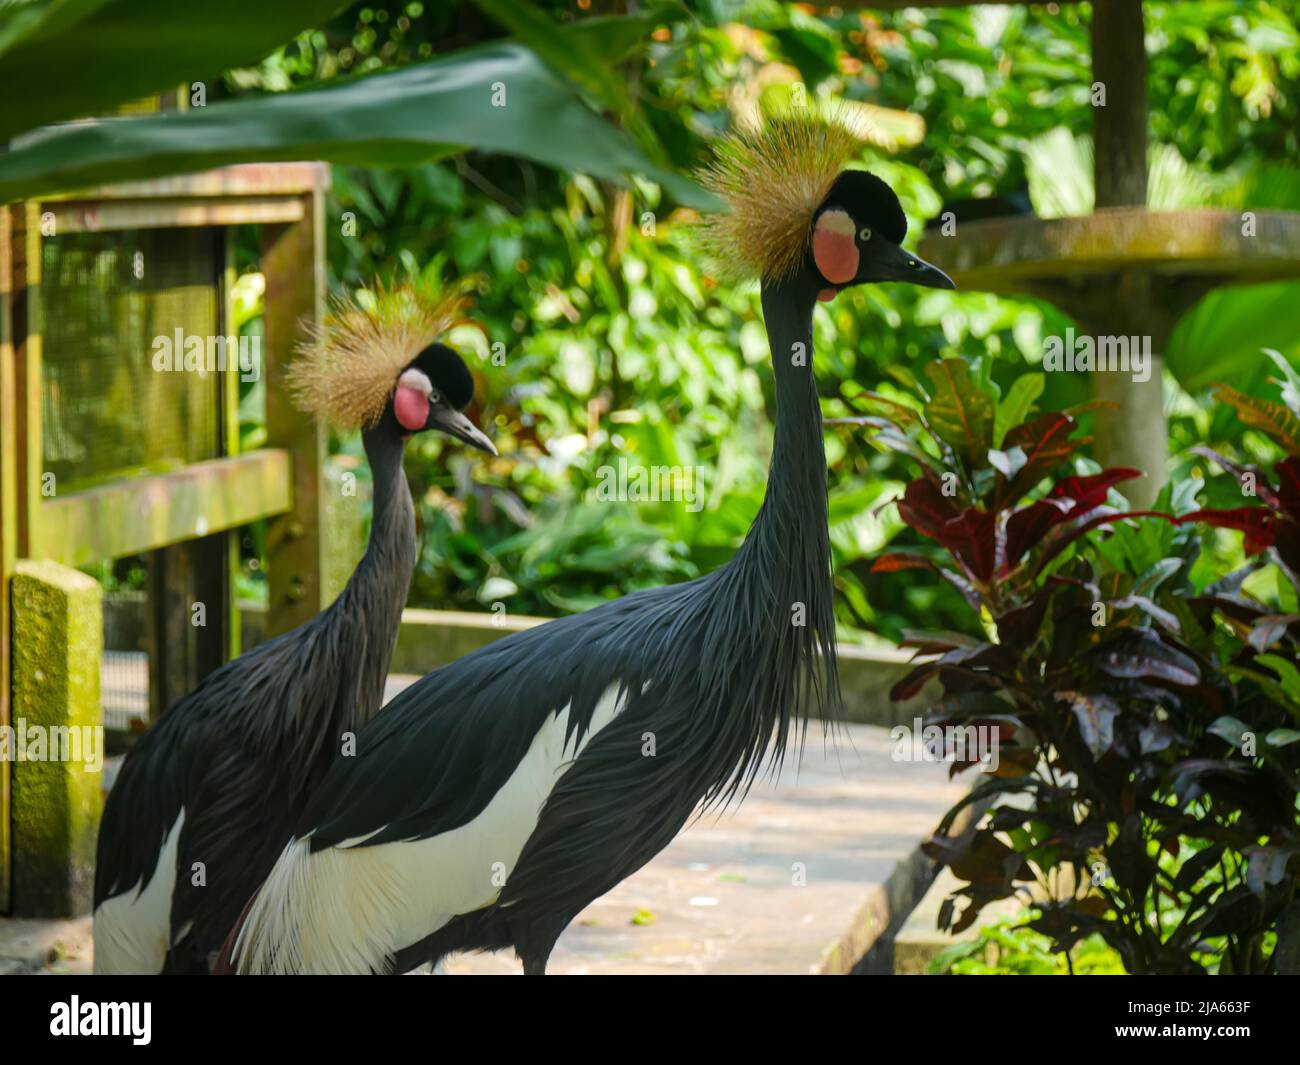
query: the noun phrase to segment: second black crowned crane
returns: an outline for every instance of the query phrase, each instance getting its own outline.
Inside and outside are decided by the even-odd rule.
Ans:
[[[697,580],[641,592],[503,639],[421,679],[357,736],[358,756],[337,762],[222,954],[239,972],[394,973],[457,951],[514,948],[527,974],[543,974],[554,943],[577,913],[659,853],[700,808],[742,796],[763,766],[781,761],[793,724],[838,700],[822,418],[812,367],[813,307],[849,285],[890,281],[953,288],[946,275],[902,248],[907,222],[895,193],[875,175],[843,168],[861,142],[838,123],[792,117],[774,121],[762,131],[727,138],[706,180],[732,207],[707,228],[714,258],[759,279],[775,379],[776,423],[767,495],[743,544],[724,566]]]
[[[462,413],[473,397],[473,376],[458,354],[438,339],[458,319],[464,302],[457,296],[435,297],[413,289],[379,290],[371,310],[340,301],[290,368],[289,387],[302,408],[343,429],[361,428],[374,485],[372,526],[366,552],[338,598],[314,619],[220,667],[168,712],[129,752],[107,800],[99,832],[94,898],[94,968],[97,973],[204,973],[247,899],[265,877],[348,734],[357,731],[379,711],[417,552],[414,507],[402,464],[405,442],[411,434],[434,430],[494,455],[492,442]]]

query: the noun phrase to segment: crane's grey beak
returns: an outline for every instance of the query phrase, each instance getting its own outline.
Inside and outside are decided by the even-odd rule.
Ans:
[[[431,411],[425,428],[434,429],[444,433],[491,455],[497,455],[497,450],[491,440],[462,413],[449,406],[436,406]]]
[[[881,241],[873,256],[862,265],[872,275],[864,280],[877,281],[898,281],[921,286],[942,289],[956,289],[955,283],[941,270],[900,246]]]

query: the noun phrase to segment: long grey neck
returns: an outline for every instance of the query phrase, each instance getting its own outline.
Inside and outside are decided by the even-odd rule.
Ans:
[[[759,524],[768,532],[784,536],[820,529],[823,535],[811,538],[820,558],[824,558],[829,574],[829,550],[825,534],[827,519],[826,466],[821,413],[813,374],[812,321],[816,292],[806,281],[798,279],[784,284],[764,284],[762,301],[775,379],[776,421],[767,495]],[[801,535],[800,542],[811,539]]]
[[[665,708],[674,727],[684,730],[672,743],[684,755],[672,765],[673,797],[665,807],[684,816],[701,801],[704,809],[744,794],[764,765],[779,765],[792,736],[801,737],[810,716],[834,712],[838,700],[822,424],[812,370],[812,313],[817,291],[810,285],[765,286],[762,299],[776,381],[777,411],[773,450],[765,499],[744,542],[727,563],[700,579],[661,592],[631,615],[630,624],[643,623],[646,637],[633,626],[627,650],[643,645],[642,677],[652,683],[639,689],[651,703]]]
[[[820,618],[830,618],[830,556],[827,526],[826,467],[821,415],[812,368],[812,316],[816,290],[797,281],[780,285],[764,283],[762,301],[775,379],[776,421],[767,488],[761,508],[744,542],[732,560],[732,566],[761,574],[783,603],[788,598],[807,606],[812,625],[812,604],[816,603]]]
[[[363,443],[371,469],[373,486],[372,522],[367,550],[338,598],[330,608],[331,624],[337,626],[358,671],[356,700],[348,703],[354,725],[361,725],[379,710],[417,554],[414,505],[403,469],[404,438],[390,411],[379,425],[363,434]]]
[[[764,699],[778,707],[777,725],[783,730],[793,717],[831,708],[838,700],[831,559],[828,526],[826,465],[821,415],[812,368],[812,314],[817,291],[809,281],[798,280],[783,284],[764,284],[762,300],[775,378],[777,404],[773,451],[765,500],[746,539],[730,563],[724,581],[736,590],[735,603],[744,627],[763,634],[756,668],[768,674]]]
[[[367,550],[354,579],[366,568],[379,565],[386,569],[400,568],[403,602],[415,561],[415,519],[413,502],[403,468],[404,439],[390,413],[377,426],[363,434],[363,443],[371,470],[373,486],[373,517]]]

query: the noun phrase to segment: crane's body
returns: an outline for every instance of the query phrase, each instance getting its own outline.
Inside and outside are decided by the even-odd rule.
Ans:
[[[268,948],[253,968],[297,972],[401,972],[454,951],[514,946],[531,972],[541,966],[560,932],[584,906],[648,861],[677,834],[700,803],[743,790],[774,742],[783,744],[789,724],[835,688],[822,422],[809,366],[780,361],[777,426],[770,492],[745,543],[725,567],[689,583],[650,590],[503,639],[423,678],[401,694],[358,739],[357,756],[338,762],[258,898],[278,900],[277,907],[255,907],[244,935]],[[810,342],[812,293],[792,335],[780,340]]]
[[[95,944],[98,971],[206,971],[210,957],[288,839],[305,803],[338,752],[346,733],[354,733],[379,710],[416,553],[414,509],[401,465],[401,441],[391,434],[368,434],[367,449],[375,482],[375,507],[371,541],[361,562],[335,603],[301,627],[265,643],[215,671],[137,742],[107,799],[96,873]]]
[[[779,254],[761,264],[763,305],[775,377],[776,425],[767,495],[744,543],[726,565],[694,582],[646,591],[503,640],[422,678],[357,736],[357,757],[337,760],[267,878],[227,940],[222,957],[240,972],[393,973],[463,950],[515,948],[527,973],[542,973],[557,937],[579,911],[664,848],[699,807],[742,795],[764,765],[781,759],[792,723],[833,705],[837,691],[822,421],[811,365],[814,303],[849,283],[902,277],[951,287],[946,277],[898,248],[907,225],[896,199],[881,181],[859,171],[840,176],[837,160],[830,174],[809,182],[767,243]],[[733,184],[745,197],[789,191],[785,149],[797,141],[812,159],[828,140],[820,129],[795,123],[743,156]],[[865,208],[886,235],[878,252],[835,197],[856,203],[865,192],[884,199]]]
[[[215,670],[138,741],[125,760],[107,800],[99,834],[94,900],[95,971],[103,973],[204,972],[247,898],[270,870],[310,797],[347,740],[379,711],[417,552],[414,506],[401,463],[407,434],[433,426],[481,448],[492,447],[458,410],[472,397],[472,378],[453,351],[436,346],[400,378],[387,378],[394,400],[362,435],[374,485],[371,533],[366,552],[338,598],[320,615]],[[433,381],[456,401],[434,401]]]

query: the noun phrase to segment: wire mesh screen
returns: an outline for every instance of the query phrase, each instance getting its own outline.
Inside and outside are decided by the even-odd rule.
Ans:
[[[217,229],[194,228],[75,234],[47,238],[43,243],[43,336],[42,443],[44,470],[54,474],[59,492],[78,490],[126,476],[162,472],[217,456],[220,448],[219,393],[222,374],[208,370],[156,369],[169,354],[170,365],[183,367],[187,344],[203,343],[206,352],[219,327],[220,246]]]
[[[148,596],[142,591],[108,591],[103,598],[104,650],[101,672],[101,698],[105,728],[120,732],[135,732],[143,730],[149,715],[149,662],[144,631]]]

